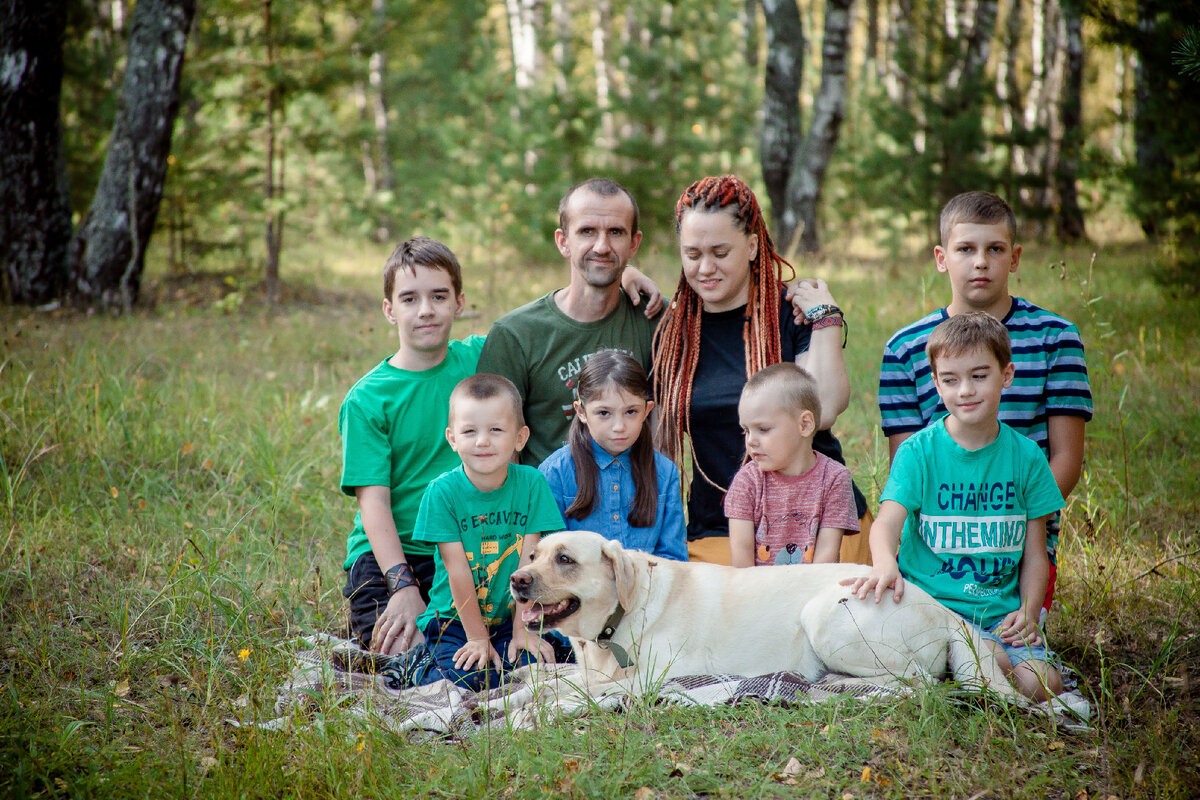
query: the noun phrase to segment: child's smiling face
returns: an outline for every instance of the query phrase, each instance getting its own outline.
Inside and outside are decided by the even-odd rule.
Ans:
[[[610,455],[617,456],[626,451],[635,443],[654,404],[613,384],[609,384],[597,395],[587,402],[576,401],[576,409],[581,422],[586,425],[593,439]]]
[[[485,399],[466,397],[455,398],[451,408],[449,423],[446,434],[450,446],[460,457],[467,475],[477,487],[482,483],[490,484],[498,475],[505,474],[514,454],[523,447],[529,436],[529,427],[519,425],[508,397],[498,396]]]
[[[934,371],[935,386],[948,411],[955,421],[965,427],[989,430],[997,423],[1002,391],[1011,384],[1014,373],[1013,363],[1002,368],[991,350],[985,347],[978,347],[955,354],[942,354],[937,359]]]

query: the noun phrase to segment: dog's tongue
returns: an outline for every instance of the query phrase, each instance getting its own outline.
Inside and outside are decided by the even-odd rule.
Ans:
[[[553,614],[564,609],[568,602],[564,600],[551,606],[536,603],[525,609],[522,613],[522,622],[534,622],[539,620],[547,614]]]

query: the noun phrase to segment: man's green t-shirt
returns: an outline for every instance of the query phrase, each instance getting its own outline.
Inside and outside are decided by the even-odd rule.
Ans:
[[[563,529],[563,521],[545,477],[535,468],[511,463],[504,484],[491,492],[480,491],[471,482],[461,466],[433,480],[422,501],[414,535],[418,541],[430,543],[461,541],[471,568],[483,621],[488,627],[511,618],[513,606],[508,584],[520,561],[522,538],[525,534],[550,532]],[[457,618],[448,575],[439,552],[435,552],[436,572],[427,609],[416,622],[422,631],[434,616]]]
[[[479,372],[500,374],[512,380],[521,394],[527,424],[532,434],[520,457],[521,464],[537,466],[565,443],[570,423],[574,415],[573,403],[578,374],[588,357],[602,349],[615,349],[631,354],[649,372],[652,361],[652,339],[656,320],[646,320],[642,307],[635,307],[622,292],[616,309],[604,319],[593,322],[579,322],[566,315],[558,306],[552,293],[515,310],[497,320],[489,332],[479,363]]]
[[[429,543],[415,541],[412,535],[421,499],[429,482],[461,463],[445,439],[450,393],[461,380],[474,374],[485,338],[472,335],[462,340],[450,340],[445,361],[425,371],[402,370],[390,365],[386,359],[356,383],[348,392],[339,412],[339,430],[343,443],[341,491],[353,497],[356,487],[379,485],[390,487],[392,513],[402,546],[408,554],[431,555],[434,549]],[[362,524],[361,513],[356,513],[354,527],[347,539],[346,570],[371,547]]]
[[[897,559],[902,574],[952,610],[987,630],[1020,606],[1019,577],[1028,520],[1052,514],[1064,504],[1045,456],[1036,443],[1001,422],[997,439],[982,448],[967,451],[955,442],[945,428],[945,419],[939,419],[906,440],[898,450],[881,498],[899,503],[909,511]]]

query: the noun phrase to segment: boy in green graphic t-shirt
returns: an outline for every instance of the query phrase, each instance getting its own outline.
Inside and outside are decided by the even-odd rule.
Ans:
[[[1037,444],[998,420],[1002,390],[1012,382],[1014,371],[1008,334],[1003,324],[983,312],[955,315],[935,328],[926,347],[937,391],[950,414],[904,440],[897,451],[870,536],[873,567],[869,576],[847,581],[862,600],[872,591],[878,603],[889,586],[898,602],[910,580],[979,630],[1000,665],[1018,690],[1039,702],[1063,691],[1056,657],[1046,646],[1038,622],[1050,572],[1046,543],[1046,522],[1064,503],[1045,456]]]
[[[497,687],[501,673],[537,661],[555,661],[554,645],[521,626],[514,626],[509,580],[520,564],[527,563],[541,533],[563,529],[563,521],[545,477],[534,467],[510,463],[529,438],[517,388],[505,377],[484,373],[463,380],[452,393],[446,437],[463,464],[433,481],[423,497],[414,533],[416,540],[436,544],[436,569],[428,608],[419,620],[434,664],[420,675],[416,670],[404,680],[416,685],[447,679],[476,690]]]

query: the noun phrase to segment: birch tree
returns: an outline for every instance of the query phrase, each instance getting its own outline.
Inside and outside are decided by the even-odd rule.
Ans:
[[[119,109],[98,186],[89,210],[70,245],[71,290],[77,303],[127,312],[138,297],[146,249],[158,214],[175,118],[179,107],[179,91],[186,41],[195,10],[195,0],[140,0],[132,13],[126,68],[119,101]]]
[[[805,253],[819,250],[817,210],[825,174],[837,144],[845,107],[848,41],[851,24],[852,0],[826,0],[822,43],[821,79],[813,105],[813,118],[807,134],[801,139],[800,131],[802,127],[798,97],[804,50],[801,18],[794,0],[762,0],[767,22],[768,56],[761,159],[775,222],[775,240],[782,251],[788,251],[799,232],[799,246]]]

